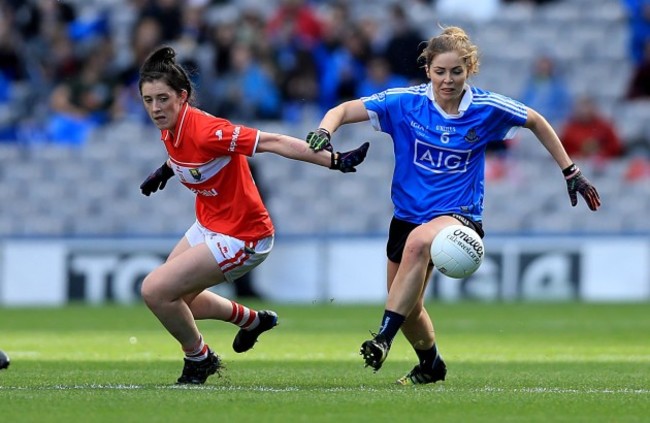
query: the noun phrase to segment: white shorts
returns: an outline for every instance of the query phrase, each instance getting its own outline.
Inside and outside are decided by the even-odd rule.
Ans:
[[[274,241],[274,235],[252,242],[247,242],[227,235],[216,233],[204,227],[200,223],[196,222],[186,231],[185,236],[189,243],[192,247],[202,243],[206,243],[215,258],[218,265],[228,282],[232,282],[256,267],[265,260],[273,247]]]

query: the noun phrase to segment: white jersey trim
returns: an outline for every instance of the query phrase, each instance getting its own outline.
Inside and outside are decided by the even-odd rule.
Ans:
[[[175,134],[174,147],[177,148],[179,147],[182,137],[182,132],[185,121],[189,108],[190,108],[189,103],[186,102],[183,107],[184,107],[182,111],[181,112],[182,115],[177,134]]]
[[[490,93],[488,94],[476,94],[474,104],[481,105],[489,105],[513,114],[519,117],[526,119],[527,117],[527,109],[513,100],[501,95],[494,93]]]
[[[370,122],[373,128],[377,131],[383,132],[381,126],[380,120],[378,114],[374,111],[367,109],[366,108],[369,118]]]
[[[255,156],[257,148],[261,135],[261,131],[259,130],[257,130],[256,138],[252,152],[250,156],[248,157],[252,157]]]

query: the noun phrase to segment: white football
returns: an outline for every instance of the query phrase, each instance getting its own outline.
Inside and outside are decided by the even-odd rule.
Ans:
[[[432,261],[435,267],[442,273],[449,277],[460,279],[468,277],[476,271],[481,265],[484,253],[484,248],[483,243],[479,235],[471,228],[459,224],[446,227],[437,234],[432,243],[430,251]]]

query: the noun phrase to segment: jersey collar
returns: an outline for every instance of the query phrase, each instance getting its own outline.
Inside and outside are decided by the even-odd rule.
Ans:
[[[455,115],[451,115],[445,112],[436,102],[434,97],[432,84],[428,82],[426,92],[427,97],[431,100],[434,106],[445,119],[452,119],[461,117],[469,107],[473,100],[473,94],[470,85],[466,84],[464,86],[464,92],[463,96],[459,105],[459,113]]]
[[[163,130],[161,136],[162,140],[165,141],[173,139],[173,145],[176,149],[179,147],[182,139],[183,131],[185,124],[186,117],[190,108],[189,103],[186,102],[182,107],[179,113],[177,122],[173,132],[169,130]]]

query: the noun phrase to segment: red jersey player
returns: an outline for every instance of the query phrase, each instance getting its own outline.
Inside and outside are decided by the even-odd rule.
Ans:
[[[166,262],[149,274],[143,281],[141,291],[144,301],[171,335],[180,343],[185,354],[183,371],[176,383],[202,384],[221,367],[221,359],[206,345],[194,320],[214,319],[233,323],[241,327],[233,342],[235,352],[245,352],[252,348],[260,335],[277,325],[278,315],[270,310],[255,311],[206,289],[225,281],[232,282],[261,263],[272,249],[274,237],[273,225],[253,180],[247,158],[258,152],[270,152],[289,158],[314,163],[344,172],[352,172],[365,158],[368,142],[355,150],[343,153],[327,151],[313,152],[304,141],[285,135],[265,132],[241,125],[236,125],[191,106],[193,87],[184,68],[175,62],[175,51],[169,47],[161,47],[152,53],[141,67],[139,87],[145,109],[161,133],[162,140],[169,156],[168,160],[142,183],[141,190],[147,196],[164,187],[170,177],[177,175],[183,185],[196,194],[196,220],[170,254]]]

